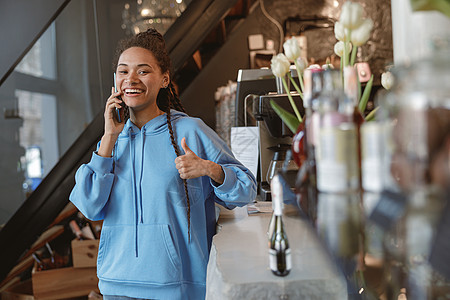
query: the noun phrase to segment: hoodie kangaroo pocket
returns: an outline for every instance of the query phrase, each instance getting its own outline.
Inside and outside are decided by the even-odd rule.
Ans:
[[[102,255],[98,267],[98,277],[105,280],[154,284],[165,284],[178,282],[181,277],[181,261],[171,236],[170,230],[169,226],[165,224],[161,225],[157,224],[153,225],[138,224],[137,233],[135,225],[105,226],[102,229],[102,241],[99,251]]]

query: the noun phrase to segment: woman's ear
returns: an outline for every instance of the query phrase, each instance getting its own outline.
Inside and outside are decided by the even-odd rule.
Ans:
[[[163,79],[162,88],[167,88],[169,84],[170,80],[169,73],[167,72],[163,75]]]

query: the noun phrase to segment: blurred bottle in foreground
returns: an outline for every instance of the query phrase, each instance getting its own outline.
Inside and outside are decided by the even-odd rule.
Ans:
[[[386,285],[388,299],[396,299],[401,296],[410,299],[450,299],[450,280],[437,271],[430,261],[437,261],[431,255],[438,241],[445,240],[449,236],[438,236],[438,226],[444,217],[443,212],[448,200],[448,188],[450,184],[450,167],[449,163],[450,143],[450,89],[448,85],[450,81],[450,58],[448,50],[438,53],[431,58],[416,62],[409,66],[398,67],[394,70],[396,85],[384,98],[381,106],[381,114],[386,126],[391,128],[385,139],[387,143],[384,165],[388,164],[388,168],[383,169],[384,178],[388,179],[383,182],[383,188],[396,197],[381,197],[374,209],[374,214],[382,215],[381,208],[398,208],[395,216],[385,209],[385,220],[394,223],[389,228],[385,228],[384,247],[385,247]],[[441,264],[449,264],[444,259]],[[399,202],[393,199],[404,199]]]
[[[315,153],[317,176],[317,188],[319,192],[332,193],[338,193],[355,192],[359,191],[360,185],[360,177],[358,141],[358,127],[355,121],[354,114],[354,105],[352,101],[344,92],[341,75],[338,70],[326,70],[323,74],[323,89],[318,98],[320,118],[319,127],[317,136]]]

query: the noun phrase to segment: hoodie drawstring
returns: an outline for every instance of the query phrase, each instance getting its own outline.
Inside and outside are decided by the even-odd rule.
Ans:
[[[134,200],[134,207],[135,229],[135,254],[138,258],[138,224],[144,222],[143,215],[143,204],[142,189],[137,190],[136,184],[138,181],[140,187],[142,186],[143,168],[144,147],[145,137],[145,127],[142,128],[141,135],[141,167],[139,173],[139,177],[136,181],[135,158],[135,151],[133,146],[132,137],[132,128],[130,127],[128,132],[129,138],[130,160],[131,170],[133,198]]]
[[[132,133],[131,135],[132,128],[130,127],[128,132],[129,138],[130,159],[131,171],[132,183],[131,181],[133,196],[134,201],[135,223],[135,254],[137,258],[138,256],[138,211],[136,187],[135,172],[134,161],[135,163],[135,157],[132,140]]]
[[[142,187],[142,179],[143,175],[144,161],[143,162],[144,156],[144,152],[145,132],[145,127],[142,127],[141,134],[141,166],[139,180],[139,194],[140,214],[140,223],[143,223],[143,206]]]

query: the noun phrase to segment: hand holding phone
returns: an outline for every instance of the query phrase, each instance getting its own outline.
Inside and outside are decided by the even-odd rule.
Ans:
[[[119,123],[123,122],[122,121],[121,112],[120,112],[125,106],[125,104],[120,96],[119,96],[116,98],[122,101],[120,104],[123,107],[121,108],[116,108],[116,118]],[[116,73],[114,73],[114,88],[115,92],[119,91],[117,89],[116,77]]]

